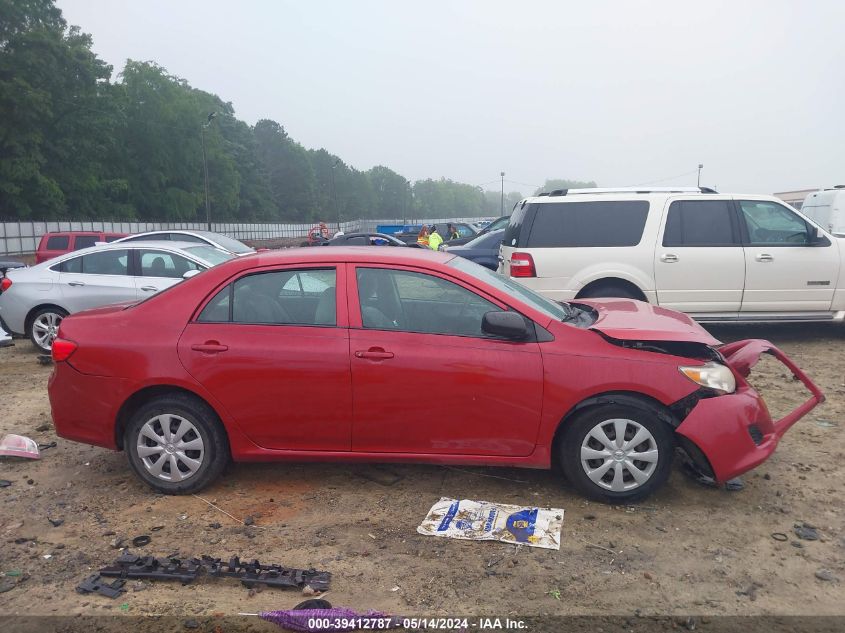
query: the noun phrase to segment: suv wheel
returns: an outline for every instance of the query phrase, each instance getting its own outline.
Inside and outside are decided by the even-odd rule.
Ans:
[[[642,297],[629,288],[619,284],[600,284],[578,294],[578,298],[626,298],[642,300]]]
[[[674,449],[674,439],[670,427],[647,410],[614,404],[591,407],[570,421],[561,442],[560,454],[561,466],[567,478],[578,491],[589,497],[609,503],[627,503],[641,500],[663,485],[669,476]]]
[[[168,494],[187,494],[201,490],[219,476],[229,461],[229,448],[225,432],[217,416],[207,404],[190,396],[178,394],[153,399],[134,413],[127,425],[124,436],[124,446],[130,466],[141,479],[156,491]]]
[[[30,322],[29,331],[29,336],[34,345],[41,351],[50,354],[53,342],[57,336],[60,322],[69,314],[60,308],[54,307],[47,307],[37,311]]]

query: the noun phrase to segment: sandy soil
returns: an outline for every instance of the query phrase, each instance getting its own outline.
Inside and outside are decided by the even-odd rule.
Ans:
[[[46,386],[51,367],[39,365],[28,340],[0,351],[0,435],[14,431],[42,442],[58,441],[35,462],[0,459],[0,478],[13,482],[0,490],[0,572],[22,574],[0,578],[11,589],[0,593],[0,612],[15,614],[163,614],[187,618],[289,608],[304,598],[295,590],[250,591],[233,581],[207,579],[193,584],[128,582],[128,592],[118,600],[76,594],[77,582],[118,555],[113,540],[147,534],[153,538],[143,553],[255,557],[269,562],[333,572],[329,601],[361,610],[378,609],[393,613],[454,615],[635,614],[845,614],[842,583],[845,579],[845,510],[843,501],[845,398],[843,371],[845,326],[713,327],[714,334],[725,341],[751,337],[768,338],[780,346],[825,390],[828,400],[787,434],[773,458],[744,477],[745,489],[737,492],[701,487],[676,467],[666,488],[637,507],[613,507],[584,501],[548,472],[507,469],[422,466],[354,466],[338,464],[236,465],[203,496],[238,518],[253,516],[255,526],[241,525],[195,497],[167,497],[154,494],[130,474],[123,455],[58,439],[51,426]],[[432,503],[442,496],[559,507],[566,511],[560,552],[486,542],[465,542],[421,536],[414,531]],[[784,412],[803,400],[804,394],[775,360],[763,360],[751,378],[766,395],[773,413]],[[818,528],[819,541],[798,540],[792,528],[803,521]],[[785,543],[771,537],[777,531],[790,536]],[[47,519],[64,520],[56,528]]]

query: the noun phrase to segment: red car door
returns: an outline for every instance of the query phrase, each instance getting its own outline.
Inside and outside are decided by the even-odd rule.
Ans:
[[[178,347],[179,357],[186,368],[222,405],[250,439],[263,448],[297,450],[346,451],[350,448],[351,420],[351,385],[345,285],[336,281],[344,278],[343,265],[270,269],[242,276],[221,289],[205,304],[182,334]]]
[[[348,290],[350,309],[350,343],[353,389],[353,411],[352,450],[365,452],[523,456],[534,452],[541,415],[543,375],[542,359],[538,343],[498,340],[484,336],[480,330],[483,313],[506,307],[451,279],[409,268],[362,265],[348,268]]]

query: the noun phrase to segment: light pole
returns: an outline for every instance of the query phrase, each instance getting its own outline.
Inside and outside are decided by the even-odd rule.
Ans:
[[[697,185],[700,189],[700,179],[701,171],[703,168],[703,164],[699,164],[698,167],[698,172]]]
[[[500,174],[501,178],[501,202],[500,215],[504,217],[504,179],[505,173],[503,170]]]
[[[205,200],[206,214],[207,230],[211,232],[209,193],[209,184],[207,162],[205,143],[205,131],[211,124],[213,120],[217,115],[216,112],[210,112],[207,117],[207,122],[201,126],[201,135],[202,151],[204,170],[204,180]]]
[[[337,200],[335,185],[335,170],[340,162],[340,158],[336,159],[331,168],[331,173],[332,195],[334,204],[337,223],[337,229],[338,233],[341,229],[340,220],[340,213],[338,205]]]

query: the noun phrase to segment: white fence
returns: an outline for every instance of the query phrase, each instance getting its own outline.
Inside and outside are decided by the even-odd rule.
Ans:
[[[43,222],[22,221],[20,222],[0,222],[0,256],[33,254],[37,249],[41,236],[48,232],[69,231],[99,231],[113,233],[138,233],[147,231],[180,229],[191,230],[206,230],[208,226],[204,223],[89,221]],[[234,223],[211,223],[211,230],[241,240],[258,240],[280,238],[304,238],[309,230],[316,223],[256,223],[252,224]],[[411,219],[356,220],[341,223],[339,228],[345,232],[361,231],[374,231],[376,226],[388,224],[392,225],[443,224],[450,221],[472,222],[482,218],[422,219]],[[338,223],[328,222],[331,232],[337,231]]]

